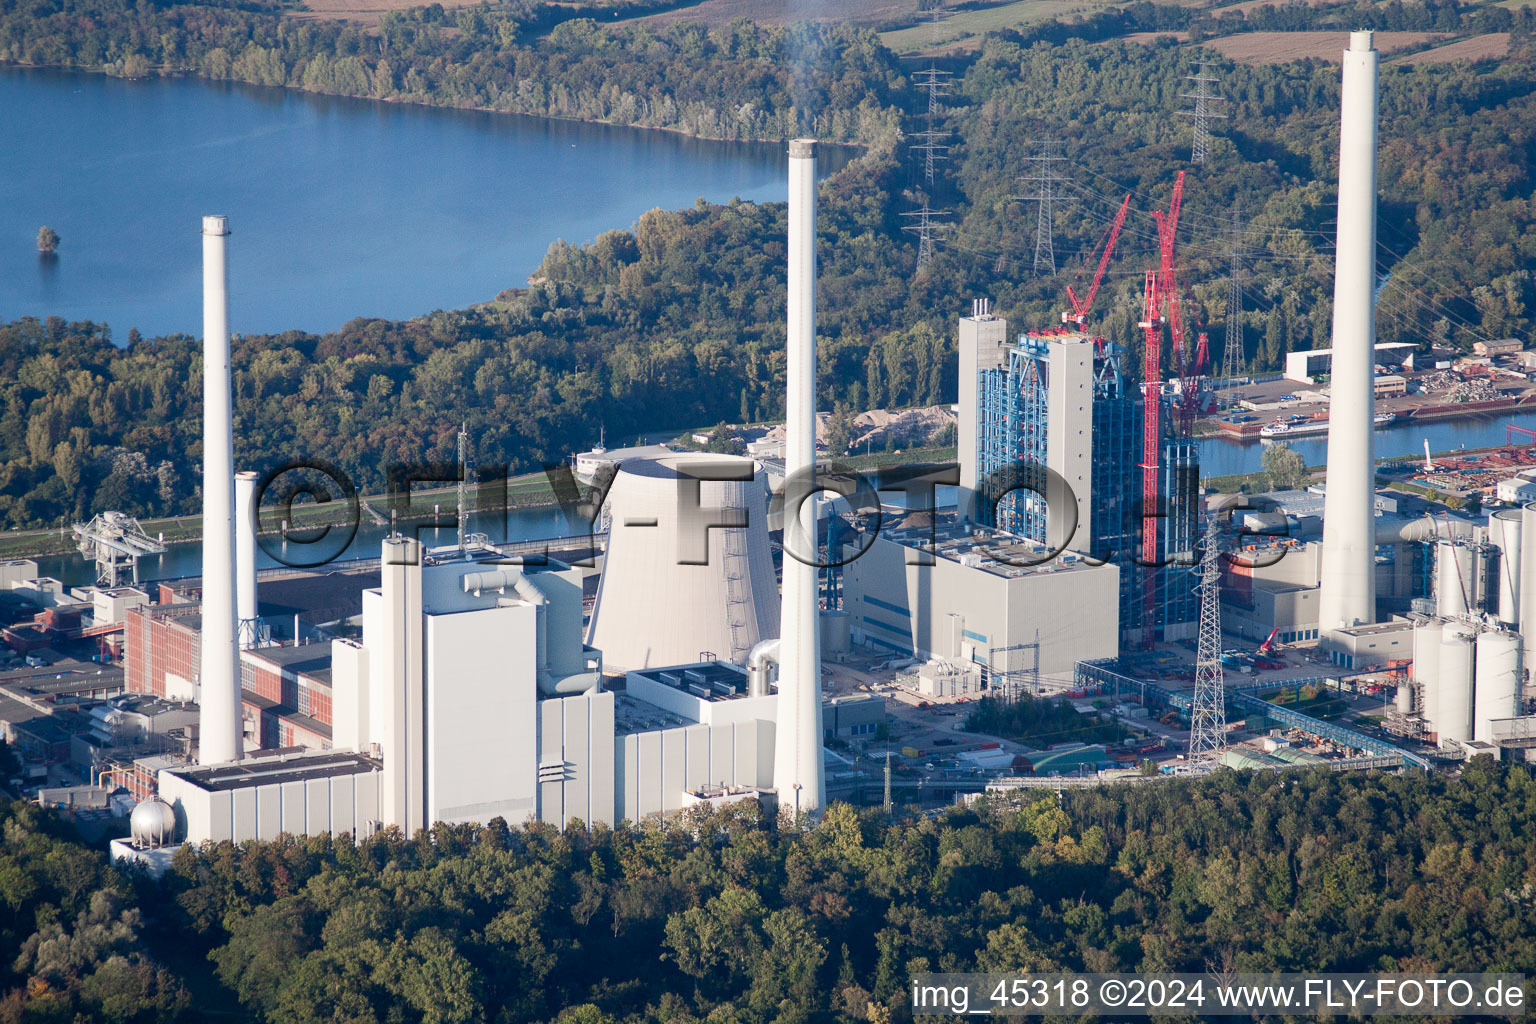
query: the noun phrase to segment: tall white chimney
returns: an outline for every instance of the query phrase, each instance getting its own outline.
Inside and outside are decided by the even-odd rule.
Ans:
[[[229,233],[225,216],[203,217],[204,325],[204,382],[202,602],[200,612],[200,717],[199,764],[214,764],[238,760],[242,755],[240,683],[236,637],[234,484],[232,464],[232,411],[226,241]]]
[[[786,540],[798,531],[799,544],[787,544],[783,567],[777,721],[775,737],[774,782],[781,808],[817,814],[824,801],[824,772],[822,742],[819,613],[817,598],[817,567],[789,555],[791,545],[803,553],[816,551],[816,502],[812,496],[798,509],[799,531],[786,524]],[[815,355],[816,221],[815,140],[794,140],[789,143],[786,481],[815,470]]]
[[[1376,165],[1378,54],[1373,50],[1371,31],[1351,32],[1349,49],[1343,53],[1342,107],[1333,319],[1331,392],[1319,619],[1322,632],[1375,621],[1373,398],[1376,214]]]
[[[236,527],[237,611],[237,636],[240,649],[249,649],[258,645],[260,626],[257,592],[257,549],[255,515],[256,488],[259,477],[255,472],[245,471],[235,474],[234,485]]]

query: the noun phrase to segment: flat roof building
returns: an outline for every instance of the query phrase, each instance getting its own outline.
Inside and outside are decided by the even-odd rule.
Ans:
[[[942,659],[979,664],[985,672],[1018,670],[1019,646],[1038,642],[1042,673],[1070,673],[1077,660],[1117,656],[1118,648],[1119,568],[1112,564],[1097,564],[1071,554],[1037,565],[1016,564],[1044,556],[1043,548],[991,530],[959,530],[952,524],[936,532],[938,540],[925,564],[916,564],[930,543],[927,529],[884,531],[864,553],[843,567],[844,609],[848,613],[853,641],[919,659]]]

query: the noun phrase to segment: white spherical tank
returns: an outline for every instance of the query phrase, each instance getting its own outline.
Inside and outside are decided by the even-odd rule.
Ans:
[[[611,521],[606,557],[586,642],[602,651],[605,667],[621,671],[696,662],[711,657],[742,663],[756,642],[779,635],[779,598],[767,528],[768,490],[764,468],[751,459],[723,455],[681,454],[653,460],[630,460],[621,465],[606,501]]]
[[[1436,592],[1436,614],[1443,618],[1459,618],[1475,612],[1478,606],[1479,596],[1477,582],[1480,576],[1478,568],[1483,558],[1477,549],[1444,539],[1437,545]]]
[[[130,815],[130,837],[134,846],[141,848],[158,848],[173,843],[176,831],[175,811],[165,802],[154,797],[136,804]]]
[[[1479,635],[1476,642],[1474,721],[1473,740],[1492,742],[1492,720],[1514,717],[1518,714],[1517,706],[1521,669],[1521,640],[1515,633],[1489,631]]]
[[[1475,632],[1454,627],[1445,629],[1440,650],[1440,678],[1432,723],[1442,746],[1455,742],[1470,739],[1472,734],[1472,700],[1475,663]]]
[[[1490,514],[1489,521],[1490,539],[1497,549],[1497,615],[1500,621],[1515,628],[1520,620],[1523,515],[1520,509],[1500,509]]]

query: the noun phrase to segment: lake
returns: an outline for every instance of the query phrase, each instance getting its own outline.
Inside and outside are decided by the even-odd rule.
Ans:
[[[51,315],[109,323],[120,344],[133,326],[148,336],[176,332],[201,335],[200,217],[214,212],[229,216],[232,327],[236,332],[327,331],[359,316],[402,319],[488,300],[507,287],[523,287],[554,239],[585,242],[608,229],[629,227],[646,209],[689,207],[696,199],[782,201],[788,193],[783,145],[708,142],[664,132],[347,99],[193,79],[124,80],[91,74],[0,68],[0,271],[0,320]],[[34,239],[45,223],[62,237],[56,261],[40,261]],[[820,169],[826,174],[851,159],[851,150],[824,148]]]

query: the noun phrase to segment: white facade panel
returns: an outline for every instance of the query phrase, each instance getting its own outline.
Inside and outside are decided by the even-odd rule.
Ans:
[[[365,816],[357,813],[357,806],[355,776],[339,776],[331,779],[330,797],[333,832],[351,832],[355,837],[362,834]],[[376,775],[372,783],[376,790],[382,784],[382,778]]]
[[[638,790],[634,815],[636,819],[663,811],[662,733],[657,732],[639,733],[637,756],[634,763],[638,774]]]
[[[302,832],[308,835],[316,835],[326,832],[349,831],[350,819],[345,825],[337,827],[332,817],[332,787],[329,779],[311,779],[305,781],[305,822]]]
[[[264,840],[275,839],[281,833],[283,820],[282,799],[283,795],[280,786],[263,786],[256,789],[257,838]]]
[[[662,754],[660,790],[661,798],[661,809],[664,813],[680,809],[682,805],[682,794],[686,784],[686,748],[685,729],[664,730],[661,734]]]
[[[426,752],[427,822],[487,822],[498,816],[515,826],[536,811],[537,745],[534,716],[536,700],[536,610],[532,604],[516,604],[426,616]]]
[[[254,787],[230,790],[232,810],[232,825],[230,838],[237,843],[260,838],[257,793]]]
[[[297,836],[306,834],[308,818],[307,799],[307,784],[301,780],[282,784],[280,799],[281,820],[279,826],[279,831]]]

